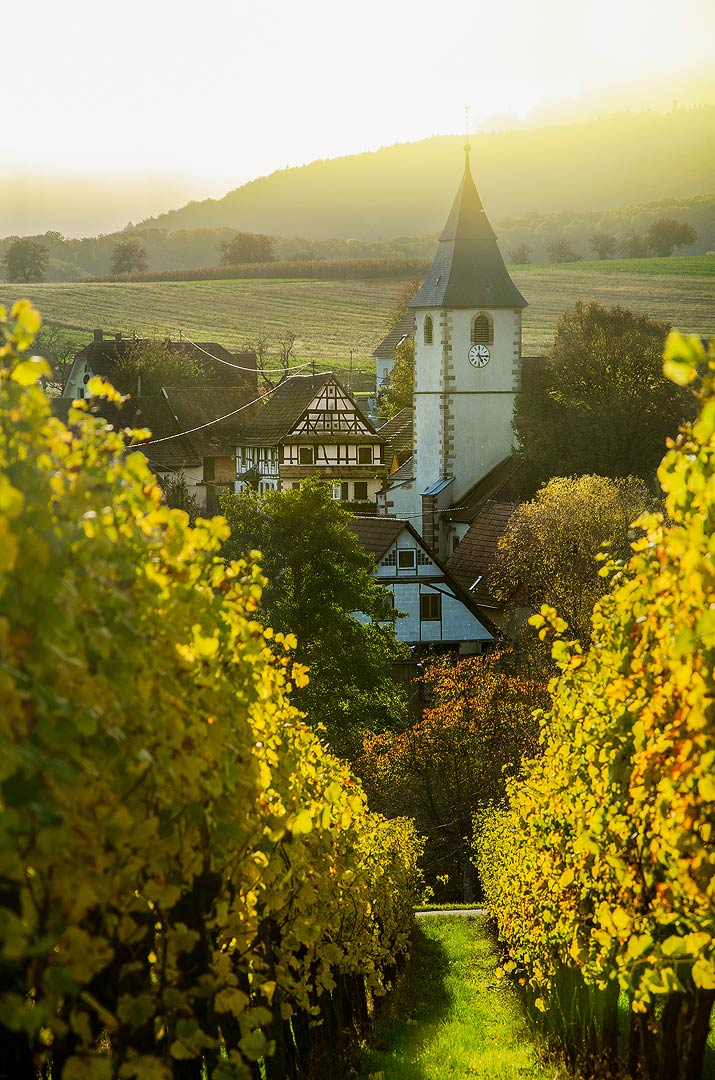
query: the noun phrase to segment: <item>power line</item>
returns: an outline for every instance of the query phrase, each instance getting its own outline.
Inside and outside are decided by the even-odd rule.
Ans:
[[[212,354],[186,336],[184,339],[195,348],[217,362],[234,369],[255,374],[266,375],[294,373],[305,369],[310,366],[311,361],[297,367],[291,368],[272,369],[267,371],[261,370],[260,372],[257,367],[247,367],[226,361],[223,359]]]
[[[206,428],[227,419],[264,400],[275,391],[269,390],[257,398],[222,416],[192,428],[184,430],[168,436],[157,439],[150,439],[142,443],[143,446],[153,445],[167,441],[187,435]]]

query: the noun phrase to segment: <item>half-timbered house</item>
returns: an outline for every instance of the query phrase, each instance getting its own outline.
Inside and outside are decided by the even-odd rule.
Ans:
[[[237,489],[249,485],[256,486],[259,492],[297,487],[302,479],[316,475],[331,484],[334,499],[363,508],[374,505],[376,494],[383,484],[387,471],[384,455],[384,438],[379,435],[334,374],[324,373],[319,375],[297,375],[286,379],[275,388],[265,406],[244,428],[236,453]]]

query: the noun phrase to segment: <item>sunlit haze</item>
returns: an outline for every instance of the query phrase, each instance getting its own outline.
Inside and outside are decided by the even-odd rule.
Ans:
[[[61,175],[134,183],[135,199],[105,210],[102,227],[108,230],[193,199],[216,195],[278,168],[459,130],[467,101],[471,105],[474,129],[540,123],[620,109],[670,109],[675,98],[685,105],[715,101],[715,82],[696,81],[697,73],[710,70],[715,29],[715,4],[704,0],[602,0],[597,4],[580,0],[503,0],[499,3],[365,0],[357,6],[329,0],[251,0],[207,0],[191,7],[152,0],[125,0],[121,5],[98,5],[95,0],[40,1],[30,22],[6,38],[0,81],[5,123],[0,177],[39,174],[58,182]],[[38,215],[16,193],[17,228]],[[78,210],[76,221],[45,225],[78,231],[83,216]]]

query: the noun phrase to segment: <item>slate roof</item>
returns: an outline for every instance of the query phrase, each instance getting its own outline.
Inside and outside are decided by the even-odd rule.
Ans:
[[[460,584],[472,594],[479,602],[491,602],[489,587],[489,569],[496,553],[498,541],[505,531],[509,520],[516,507],[515,503],[488,499],[479,509],[470,528],[448,559],[446,565]]]
[[[414,457],[411,456],[394,472],[387,477],[386,485],[388,486],[394,482],[408,481],[414,479]]]
[[[418,292],[409,302],[409,308],[525,308],[527,304],[510,277],[499,250],[495,234],[487,218],[470,170],[469,151],[466,147],[464,174],[431,266]]]
[[[415,317],[413,311],[407,311],[377,346],[371,355],[377,359],[393,359],[396,348],[405,337],[414,337],[415,329]]]
[[[353,398],[332,372],[315,375],[294,375],[278,384],[266,403],[248,423],[241,436],[241,445],[273,446],[282,441],[296,425],[313,400],[327,383],[334,381],[352,402],[354,410],[367,427],[368,433],[362,436],[343,434],[328,437],[328,433],[313,433],[299,436],[300,441],[310,443],[331,441],[369,443],[383,441],[356,404]]]
[[[232,456],[243,431],[260,408],[260,403],[255,401],[255,391],[246,385],[242,387],[165,387],[162,392],[172,413],[176,418],[180,430],[186,431],[198,427],[202,428],[189,434],[190,441],[202,457]],[[226,419],[215,422],[220,416]]]
[[[397,456],[398,462],[404,461],[406,455],[412,455],[414,434],[413,429],[413,408],[403,408],[387,421],[378,429],[378,433],[386,442],[385,460],[390,464],[394,456]]]

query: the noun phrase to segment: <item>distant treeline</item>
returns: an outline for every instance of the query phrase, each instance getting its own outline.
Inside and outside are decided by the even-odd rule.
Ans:
[[[237,233],[231,227],[173,230],[156,227],[137,227],[92,238],[66,239],[55,231],[31,237],[46,248],[50,259],[44,276],[50,281],[107,278],[111,272],[112,253],[117,244],[131,239],[140,243],[147,254],[148,272],[137,276],[135,280],[172,280],[191,280],[237,277],[401,277],[422,272],[424,260],[431,259],[436,248],[438,232],[371,240],[273,236],[275,262],[264,264],[243,264],[231,269],[217,265],[222,250]],[[551,251],[554,242],[563,241],[582,259],[596,258],[591,239],[598,231],[613,235],[613,256],[634,255],[625,246],[633,236],[645,237],[652,223],[666,217],[691,226],[697,234],[697,241],[679,250],[678,254],[702,254],[715,249],[715,193],[680,199],[672,198],[610,210],[534,213],[493,221],[505,261],[524,262],[510,256],[526,245],[530,263],[553,262]],[[14,237],[0,239],[0,258]]]
[[[278,260],[260,263],[246,263],[238,265],[223,265],[152,272],[133,273],[129,275],[109,276],[93,280],[110,281],[188,281],[267,278],[286,278],[335,280],[374,279],[406,279],[423,275],[429,267],[429,260],[407,259],[375,258],[370,259],[316,260]]]

